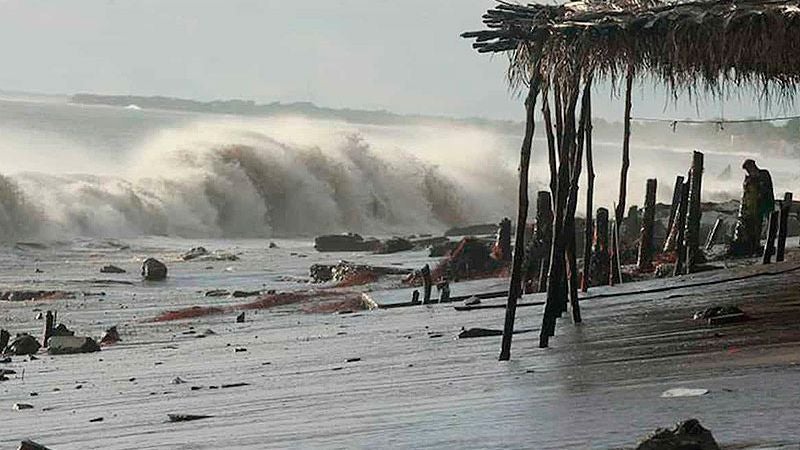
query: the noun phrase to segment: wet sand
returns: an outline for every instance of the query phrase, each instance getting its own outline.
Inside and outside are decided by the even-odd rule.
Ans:
[[[5,328],[40,330],[33,308],[57,309],[66,323],[78,331],[119,323],[123,342],[92,355],[42,356],[33,362],[19,356],[1,367],[18,372],[0,385],[0,446],[11,448],[27,437],[55,449],[246,448],[597,448],[632,447],[647,431],[695,416],[726,446],[798,444],[797,418],[800,414],[800,267],[796,261],[768,266],[754,266],[600,289],[593,293],[628,292],[767,272],[773,275],[656,293],[589,299],[582,304],[585,323],[577,327],[562,318],[549,350],[537,349],[541,307],[520,308],[516,326],[535,331],[515,336],[511,363],[498,363],[499,337],[455,339],[461,327],[502,328],[503,309],[457,312],[449,304],[337,314],[299,314],[284,310],[252,312],[245,324],[235,324],[234,313],[168,323],[148,323],[143,319],[190,300],[191,295],[164,296],[157,304],[158,290],[140,302],[119,299],[126,286],[104,288],[110,298],[101,302],[94,299],[2,303]],[[756,319],[747,323],[710,326],[690,320],[694,311],[717,304],[737,304]],[[677,387],[709,389],[708,395],[687,398],[660,398],[662,391]],[[167,413],[207,414],[215,417],[192,422],[168,423]],[[15,402],[31,403],[34,410],[12,411]],[[217,333],[202,339],[196,337],[209,327]],[[171,384],[175,376],[187,383]],[[235,382],[249,385],[222,388]]]

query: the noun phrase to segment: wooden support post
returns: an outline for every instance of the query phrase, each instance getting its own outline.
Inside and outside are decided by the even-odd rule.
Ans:
[[[419,302],[420,293],[419,290],[415,289],[412,293],[412,301],[411,299],[412,304],[418,304]]]
[[[608,284],[610,275],[609,238],[609,211],[605,208],[598,208],[593,233],[593,238],[591,246],[590,262],[588,268],[584,276],[584,280],[589,287]]]
[[[775,254],[775,242],[777,234],[780,215],[779,211],[772,211],[769,216],[767,238],[763,253],[762,262],[764,264],[771,264],[772,255]]]
[[[42,345],[46,347],[49,337],[51,337],[53,330],[55,326],[55,318],[53,312],[48,310],[45,315],[45,323],[43,337]]]
[[[697,265],[700,261],[701,253],[699,241],[701,214],[701,198],[703,167],[703,153],[695,151],[693,155],[693,159],[691,171],[689,177],[689,201],[687,211],[687,216],[685,236],[686,246],[686,273],[693,273]]]
[[[777,241],[776,262],[784,262],[786,241],[788,230],[788,220],[793,200],[793,194],[790,192],[786,192],[780,208],[780,216]]]
[[[527,221],[528,203],[528,187],[529,169],[535,122],[534,114],[536,101],[539,94],[540,84],[539,78],[535,76],[531,81],[529,92],[526,102],[526,127],[520,155],[519,176],[518,208],[515,245],[514,247],[511,277],[499,360],[505,361],[510,359],[510,355],[517,302],[522,292],[522,273],[525,249],[525,230]]]
[[[628,68],[626,76],[625,107],[622,154],[622,161],[620,173],[619,196],[615,211],[616,234],[612,242],[613,247],[612,252],[612,256],[615,260],[612,264],[612,268],[621,265],[620,261],[616,260],[621,252],[619,247],[621,243],[618,237],[623,220],[626,207],[627,179],[630,163],[630,146],[631,124],[632,96],[632,89],[634,74],[634,70],[632,66]],[[613,275],[618,271],[612,270]],[[614,281],[622,282],[622,280],[617,279]]]
[[[558,172],[557,193],[554,202],[554,212],[553,241],[548,278],[547,295],[540,336],[539,347],[546,348],[549,344],[549,337],[553,336],[555,332],[556,319],[567,309],[568,295],[566,275],[566,251],[568,243],[565,223],[565,219],[568,215],[567,206],[571,182],[570,177],[570,157],[574,155],[575,137],[575,114],[579,92],[577,81],[570,89],[565,106],[566,110],[563,115],[565,122],[563,128],[565,135],[561,141]]]
[[[677,214],[684,182],[684,176],[677,176],[674,187],[667,229],[667,236],[663,248],[663,252],[669,252],[674,250],[676,246],[677,230],[675,227],[675,221]]]
[[[423,304],[429,304],[431,300],[432,286],[433,285],[430,268],[427,263],[421,270],[421,274],[423,279],[423,290],[424,294],[423,299]]]
[[[511,229],[512,225],[510,219],[505,218],[500,222],[497,237],[497,243],[499,255],[499,260],[503,262],[510,262],[512,258],[511,235]]]
[[[593,164],[592,137],[593,129],[591,113],[591,93],[585,100],[585,144],[587,176],[586,211],[584,243],[584,255],[582,285],[582,291],[587,292],[589,285],[589,279],[590,265],[593,251],[591,243],[594,231],[593,208],[593,198],[595,175]],[[607,231],[607,222],[605,228]]]
[[[644,211],[640,233],[640,241],[638,254],[637,269],[641,272],[652,270],[652,261],[654,245],[653,237],[655,214],[655,207],[657,184],[657,179],[648,179],[646,183],[646,193]]]
[[[535,239],[541,253],[538,274],[539,275],[537,292],[545,292],[547,284],[547,271],[549,267],[550,250],[552,246],[553,235],[552,232],[553,221],[552,198],[549,191],[539,191],[537,195],[536,234]]]
[[[684,272],[684,267],[686,250],[685,239],[685,228],[688,205],[689,187],[689,182],[683,183],[681,190],[681,196],[678,210],[675,221],[675,227],[677,228],[676,243],[676,260],[673,275],[682,275]]]
[[[705,251],[710,251],[712,248],[715,242],[723,221],[721,216],[716,219],[716,220],[714,225],[707,238],[705,246]]]

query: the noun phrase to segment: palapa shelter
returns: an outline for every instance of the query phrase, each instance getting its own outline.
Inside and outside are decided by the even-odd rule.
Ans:
[[[619,198],[614,215],[619,223],[625,210],[631,112],[631,91],[634,77],[647,78],[665,86],[674,97],[699,93],[722,96],[732,89],[745,88],[756,89],[764,101],[793,100],[800,80],[800,0],[754,0],[667,2],[652,0],[579,1],[558,5],[530,4],[524,5],[498,0],[498,4],[483,16],[484,30],[464,33],[462,37],[474,40],[473,46],[479,53],[505,53],[509,59],[508,79],[513,89],[527,88],[526,109],[526,128],[521,150],[519,204],[516,242],[504,333],[500,359],[509,359],[516,303],[521,294],[521,271],[524,249],[524,233],[528,204],[528,169],[534,129],[534,116],[537,100],[541,97],[544,130],[547,137],[554,211],[554,233],[547,287],[547,299],[540,337],[540,347],[547,347],[549,337],[554,335],[556,319],[571,305],[573,320],[579,323],[578,282],[575,249],[575,216],[584,149],[586,154],[588,183],[586,232],[588,237],[592,226],[592,195],[594,176],[591,158],[591,91],[593,80],[600,79],[625,87],[625,111]]]

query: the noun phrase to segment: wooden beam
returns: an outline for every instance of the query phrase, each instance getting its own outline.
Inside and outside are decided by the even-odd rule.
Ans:
[[[531,156],[531,150],[535,126],[535,106],[540,88],[540,81],[538,77],[533,77],[526,101],[526,127],[520,155],[518,203],[518,210],[515,245],[513,255],[512,272],[510,284],[499,360],[506,361],[510,359],[516,308],[518,300],[521,295],[522,267],[525,250],[525,232],[528,208],[528,188],[529,168]]]
[[[594,229],[593,210],[593,199],[595,175],[593,163],[592,140],[593,131],[591,105],[591,93],[585,100],[585,118],[586,122],[585,133],[585,146],[586,158],[587,180],[586,207],[586,213],[584,236],[584,255],[582,285],[582,291],[587,293],[589,285],[589,281],[588,277],[590,269],[592,250],[592,241]]]
[[[630,163],[630,146],[631,124],[632,96],[632,89],[634,74],[633,66],[629,66],[626,76],[625,104],[622,155],[622,161],[620,173],[619,196],[615,211],[615,219],[618,232],[622,225],[626,206],[627,184],[627,179]],[[619,248],[614,248],[612,252],[612,257],[615,258],[621,253]],[[617,261],[611,265],[613,267],[621,265],[621,261]],[[617,238],[613,240],[615,246],[621,245]],[[623,280],[615,280],[621,283]],[[613,273],[617,272],[612,270]]]

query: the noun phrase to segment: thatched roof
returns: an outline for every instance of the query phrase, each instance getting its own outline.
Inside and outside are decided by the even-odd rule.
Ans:
[[[702,89],[715,94],[721,94],[726,87],[749,85],[761,90],[762,94],[793,98],[800,76],[800,0],[750,0],[677,2],[643,1],[582,1],[558,5],[517,5],[498,0],[499,4],[482,16],[487,29],[461,35],[475,40],[473,46],[481,53],[508,53],[511,61],[509,76],[513,84],[526,83],[535,72],[556,79],[573,70],[615,79],[632,67],[637,73],[653,76],[671,88],[673,93]]]

